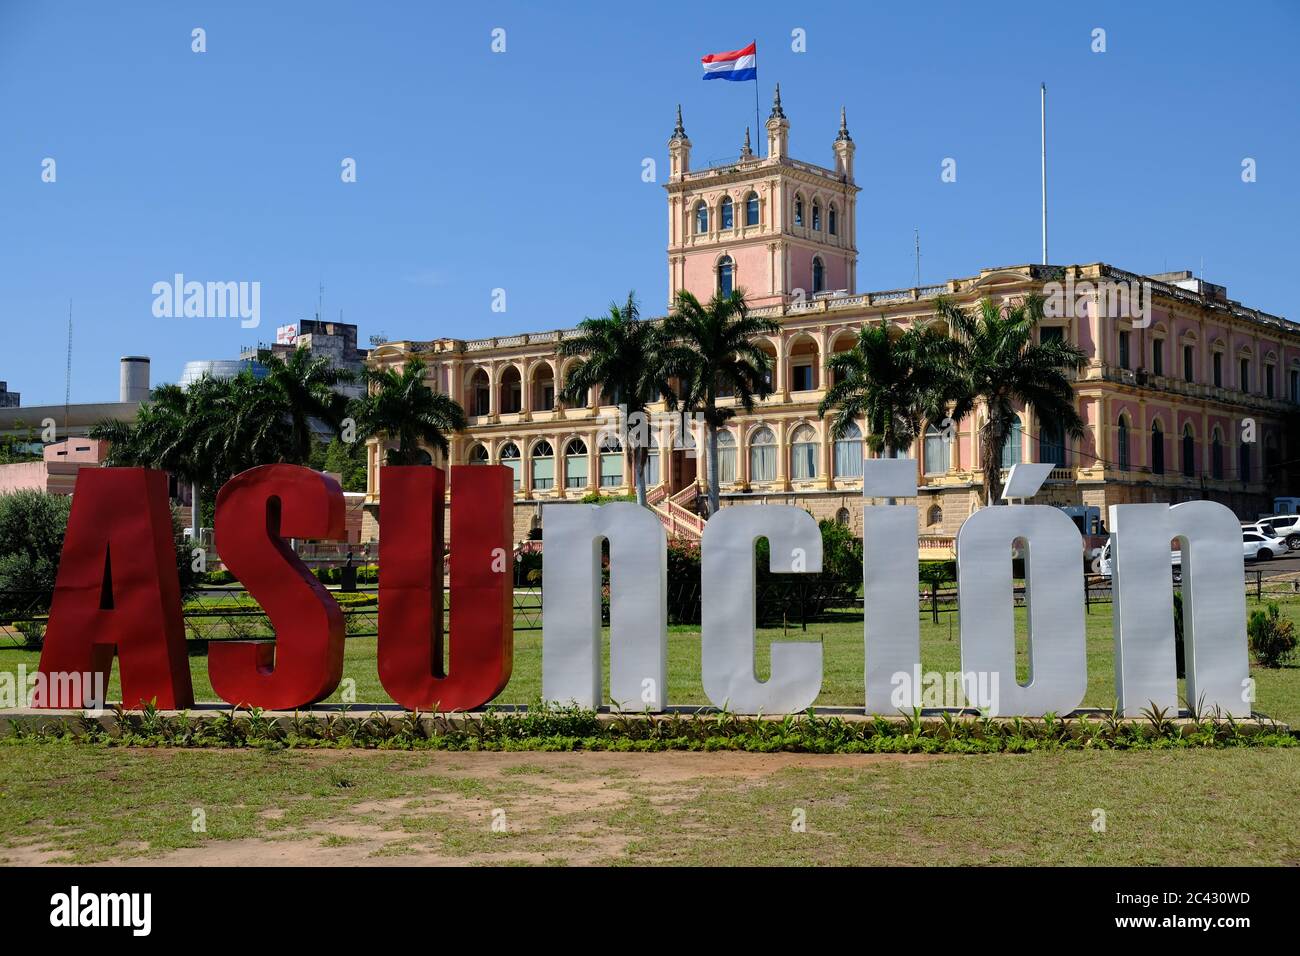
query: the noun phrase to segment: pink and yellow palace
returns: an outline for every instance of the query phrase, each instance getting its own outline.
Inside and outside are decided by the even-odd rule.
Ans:
[[[983,470],[1029,460],[1057,464],[1036,501],[1088,509],[1117,503],[1208,498],[1224,502],[1246,518],[1271,510],[1272,496],[1289,494],[1281,464],[1300,455],[1284,423],[1300,409],[1300,325],[1229,300],[1225,289],[1181,272],[1142,277],[1104,264],[1003,266],[933,286],[877,292],[857,290],[855,147],[842,112],[828,167],[793,159],[778,89],[766,127],[766,156],[755,155],[748,138],[737,159],[695,170],[680,110],[669,143],[667,290],[688,289],[704,300],[720,289],[744,288],[755,311],[775,319],[781,330],[759,343],[773,358],[773,394],[750,414],[738,414],[719,438],[723,504],[791,503],[861,531],[862,434],[834,439],[817,410],[826,382],[825,358],[850,347],[864,322],[932,323],[935,297],[944,294],[965,307],[986,296],[1001,301],[1063,288],[1077,290],[1078,303],[1045,321],[1039,335],[1064,337],[1083,350],[1089,362],[1074,384],[1079,409],[1088,429],[1080,442],[1039,425],[1032,407],[1024,408],[1000,462],[981,461],[975,436],[981,413],[959,423],[953,441],[932,424],[911,452],[918,469],[920,532],[937,549],[979,505]],[[593,391],[582,405],[567,405],[556,398],[572,361],[557,358],[556,345],[571,329],[470,340],[435,338],[388,342],[370,353],[374,366],[399,366],[414,353],[427,363],[429,386],[457,398],[469,415],[470,429],[451,438],[451,463],[502,463],[516,474],[516,536],[522,541],[539,522],[540,502],[631,492],[631,472],[608,424],[618,413]],[[661,432],[647,469],[652,504],[672,534],[697,537],[700,523],[689,506],[706,473],[702,460]],[[381,494],[381,448],[371,443],[365,537],[375,537]],[[1117,318],[1110,289],[1140,286],[1148,292],[1141,316]]]

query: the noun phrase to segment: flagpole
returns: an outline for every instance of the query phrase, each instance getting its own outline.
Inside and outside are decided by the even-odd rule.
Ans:
[[[759,153],[760,159],[762,155],[762,146],[763,140],[759,118],[760,114],[759,88],[757,74],[757,49],[756,38],[753,42],[755,47],[754,72],[755,112],[756,119],[755,130],[755,134],[759,139],[760,144]]]
[[[1048,261],[1047,193],[1046,153],[1045,136],[1045,108],[1046,92],[1045,81],[1040,86],[1041,168],[1042,231],[1042,259],[1045,266]]]

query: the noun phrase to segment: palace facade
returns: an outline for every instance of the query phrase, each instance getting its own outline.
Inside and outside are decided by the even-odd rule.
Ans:
[[[1300,402],[1300,326],[1229,299],[1226,290],[1184,272],[1142,276],[1104,264],[1002,266],[937,285],[880,292],[857,292],[855,148],[843,114],[827,168],[793,159],[778,90],[766,127],[766,156],[755,155],[748,140],[736,160],[695,170],[680,113],[669,143],[667,259],[669,295],[686,288],[705,300],[717,290],[744,288],[755,313],[775,319],[781,330],[759,343],[773,360],[773,393],[750,414],[738,413],[719,438],[723,504],[788,502],[861,531],[862,434],[833,439],[817,408],[826,388],[826,357],[850,348],[862,325],[884,320],[898,327],[936,323],[934,303],[940,294],[967,308],[986,296],[1004,304],[1038,292],[1065,304],[1040,326],[1039,335],[1063,337],[1083,350],[1088,363],[1075,379],[1075,393],[1087,433],[1079,441],[1040,425],[1032,407],[1023,409],[1000,462],[981,461],[977,436],[980,412],[946,433],[935,422],[909,454],[917,460],[920,533],[936,541],[950,536],[981,502],[983,470],[1029,460],[1056,464],[1035,502],[1104,508],[1110,504],[1212,498],[1248,517],[1270,511],[1272,496],[1286,494],[1283,464],[1300,456],[1288,429]],[[416,354],[427,364],[428,385],[459,400],[469,416],[469,431],[451,438],[451,463],[504,463],[516,472],[516,539],[538,526],[542,502],[631,493],[631,471],[612,427],[620,411],[594,389],[583,405],[567,405],[556,398],[575,359],[558,358],[556,344],[576,330],[559,330],[471,340],[440,338],[389,342],[371,351],[368,361],[374,367],[398,366]],[[705,477],[703,460],[673,437],[681,428],[658,423],[648,469],[653,505],[672,534],[699,535],[688,504]],[[383,448],[371,442],[364,537],[377,536]],[[1115,290],[1141,290],[1127,305]]]

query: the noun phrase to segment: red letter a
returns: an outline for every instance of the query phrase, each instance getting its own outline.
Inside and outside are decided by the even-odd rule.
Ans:
[[[340,486],[331,478],[302,466],[279,464],[255,467],[233,477],[220,491],[216,502],[215,541],[221,560],[264,609],[275,631],[275,641],[218,641],[209,645],[209,674],[214,691],[228,703],[279,710],[291,710],[319,701],[333,692],[343,675],[344,621],[338,605],[285,542],[285,537],[336,540],[344,538],[344,499]]]
[[[34,701],[36,707],[73,708],[103,705],[86,685],[89,675],[98,675],[106,692],[115,650],[121,659],[122,703],[132,709],[154,700],[160,709],[183,709],[193,705],[193,694],[181,613],[179,586],[165,472],[134,468],[82,469],[77,477],[39,669],[40,676]]]
[[[508,684],[513,663],[512,516],[513,473],[504,466],[452,466],[450,667],[444,667],[443,599],[444,471],[430,466],[384,466],[381,472],[382,500],[381,506],[378,668],[382,686],[395,701],[410,710],[474,710],[494,698]]]

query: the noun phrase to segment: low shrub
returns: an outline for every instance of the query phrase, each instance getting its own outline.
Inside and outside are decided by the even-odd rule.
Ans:
[[[1252,611],[1248,623],[1249,647],[1260,665],[1271,668],[1279,667],[1290,658],[1297,645],[1297,639],[1294,622],[1282,617],[1278,604],[1270,602],[1265,609]]]

